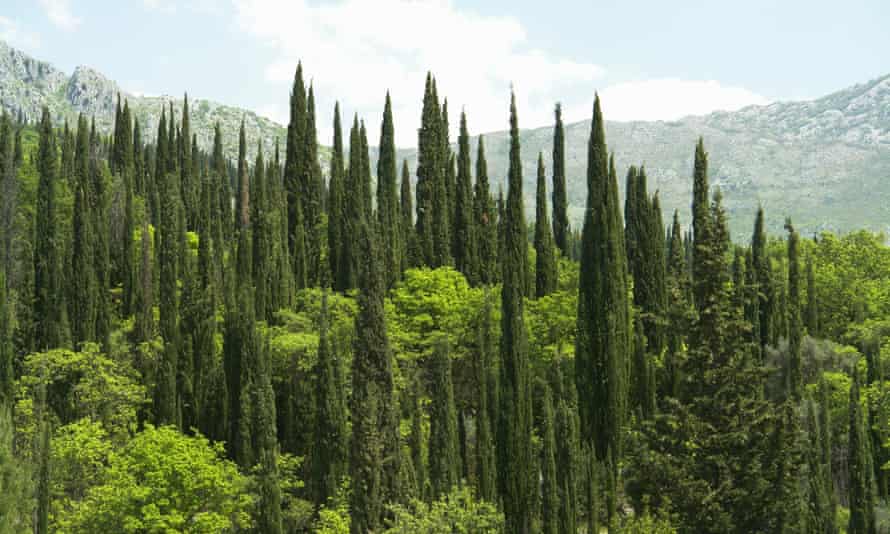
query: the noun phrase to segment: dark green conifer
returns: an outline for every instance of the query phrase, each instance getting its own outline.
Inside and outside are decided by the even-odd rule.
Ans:
[[[705,253],[699,253],[699,248],[705,245],[709,238],[708,233],[708,224],[710,220],[710,198],[708,178],[708,167],[707,154],[704,149],[703,139],[699,138],[695,150],[693,176],[693,202],[692,206],[693,218],[693,238],[694,248],[692,258],[692,274],[694,303],[700,314],[708,304],[706,300],[708,289],[704,284],[709,275],[708,266],[704,265],[701,257]]]
[[[530,471],[533,461],[531,447],[531,429],[532,415],[527,336],[524,318],[524,297],[526,286],[527,242],[523,203],[519,132],[514,95],[511,94],[510,119],[511,133],[508,181],[508,194],[505,211],[501,264],[502,270],[500,368],[500,406],[498,428],[498,473],[506,521],[506,531],[521,534],[528,534],[531,530],[534,493]]]
[[[471,285],[478,285],[479,271],[476,234],[476,226],[474,218],[473,190],[472,183],[469,139],[469,135],[467,127],[466,114],[462,112],[460,122],[460,133],[458,139],[457,174],[455,187],[453,241],[453,255],[456,269],[464,274]]]
[[[553,381],[558,389],[555,426],[556,452],[557,486],[559,513],[559,532],[568,533],[577,532],[577,497],[578,482],[577,471],[580,466],[578,444],[577,414],[574,400],[575,392],[574,383],[568,388],[561,371],[563,360],[557,360],[554,365],[555,377]]]
[[[833,483],[830,477],[830,466],[823,464],[822,438],[825,433],[830,433],[830,429],[826,430],[821,427],[815,413],[816,403],[810,399],[806,404],[808,444],[806,457],[807,463],[807,490],[808,495],[806,532],[834,534],[838,533],[836,525],[836,511],[832,503]],[[820,406],[820,410],[827,410],[828,406]]]
[[[814,269],[812,257],[808,257],[806,266],[807,274],[807,291],[806,314],[806,324],[808,336],[815,337],[820,336],[819,325],[819,303],[816,288]]]
[[[770,261],[766,250],[767,242],[766,238],[763,207],[761,205],[757,212],[751,245],[753,258],[753,264],[757,274],[757,289],[759,297],[760,345],[761,359],[765,354],[765,348],[769,341],[772,325],[773,306],[775,305],[772,285]]]
[[[559,486],[557,480],[556,452],[557,448],[555,432],[553,400],[551,390],[547,383],[543,382],[542,391],[541,437],[542,443],[540,463],[541,467],[541,488],[542,508],[541,512],[542,526],[542,534],[558,534],[559,530]]]
[[[476,479],[479,498],[489,502],[497,502],[497,469],[495,457],[494,428],[496,422],[492,416],[496,414],[498,407],[492,394],[496,388],[497,370],[494,363],[494,340],[492,311],[492,300],[490,292],[486,292],[478,328],[476,370],[478,394],[478,411],[476,415]]]
[[[44,107],[39,128],[39,140],[37,156],[37,169],[39,178],[36,203],[35,228],[41,229],[36,234],[34,253],[34,293],[33,316],[36,322],[32,347],[38,351],[62,346],[67,338],[63,293],[64,285],[59,231],[57,227],[56,198],[55,190],[59,167],[55,137],[48,109]]]
[[[305,287],[300,282],[306,279],[305,264],[306,245],[305,240],[305,222],[302,208],[304,200],[302,194],[304,190],[303,182],[307,175],[305,169],[307,162],[305,158],[307,117],[306,89],[303,80],[302,65],[298,62],[290,98],[290,119],[288,125],[285,157],[284,180],[288,209],[288,244],[295,281],[298,288]]]
[[[318,144],[316,124],[314,90],[310,83],[307,99],[306,122],[300,163],[302,167],[301,188],[300,195],[304,228],[304,236],[306,248],[306,278],[308,287],[315,287],[319,285],[321,276],[323,255],[322,223],[324,183],[318,157]]]
[[[385,503],[399,498],[391,478],[399,472],[398,452],[401,446],[397,430],[397,420],[393,394],[392,355],[389,344],[384,316],[384,303],[385,287],[375,235],[364,217],[360,215],[358,222],[360,253],[363,259],[359,273],[359,308],[355,326],[356,333],[352,369],[352,436],[350,449],[351,499],[351,532],[358,533],[376,531],[381,524]]]
[[[72,343],[78,348],[83,342],[96,340],[96,301],[97,292],[94,268],[95,253],[94,247],[92,206],[90,199],[91,188],[89,162],[89,134],[86,119],[81,115],[78,119],[78,126],[76,136],[74,163],[74,171],[71,184],[74,190],[74,210],[73,214],[70,277],[69,316],[71,320]]]
[[[370,225],[374,223],[371,187],[372,178],[370,169],[369,148],[367,130],[363,120],[360,120],[359,135],[361,163],[359,176],[361,188],[360,192],[364,214]]]
[[[555,245],[565,257],[570,257],[569,243],[570,231],[567,210],[567,195],[565,169],[565,138],[562,118],[561,105],[557,104],[555,108],[555,122],[553,144],[553,190],[552,194],[553,212],[553,233]]]
[[[487,285],[494,283],[497,278],[498,225],[496,209],[491,194],[489,184],[483,138],[480,134],[477,145],[476,170],[476,180],[474,190],[474,201],[473,205],[478,257],[479,283]]]
[[[379,153],[377,165],[377,220],[382,230],[381,237],[384,256],[387,287],[392,287],[401,277],[402,258],[403,250],[400,213],[397,184],[396,154],[392,108],[389,92],[387,91],[380,138]]]
[[[404,270],[410,267],[418,264],[419,251],[417,249],[417,242],[413,219],[414,213],[410,177],[407,160],[403,160],[400,189],[400,215],[401,219],[400,228],[402,235],[401,240],[403,248],[403,252],[401,269]]]
[[[344,243],[349,237],[345,232],[345,198],[346,192],[344,186],[345,175],[343,146],[339,102],[334,107],[333,143],[330,168],[328,202],[327,200],[329,258],[332,286],[336,291],[344,291],[346,288],[343,270],[345,266],[342,256]]]
[[[534,245],[536,252],[536,267],[535,296],[540,298],[549,294],[556,290],[558,279],[557,265],[546,201],[546,179],[543,159],[543,155],[539,153],[537,173],[536,208],[536,214],[534,236]]]
[[[604,462],[610,457],[617,458],[620,454],[620,437],[626,409],[626,374],[630,351],[630,334],[628,312],[626,255],[617,192],[617,183],[606,150],[604,127],[598,96],[595,101],[588,151],[588,195],[582,239],[581,272],[578,307],[578,331],[576,343],[576,379],[581,419],[581,434],[584,441],[593,444],[597,459]]]
[[[868,437],[865,433],[860,401],[859,386],[859,375],[855,365],[852,371],[853,377],[849,401],[849,424],[848,428],[849,436],[848,452],[849,486],[848,495],[850,514],[847,530],[848,534],[872,534],[876,531],[875,524],[875,515],[870,476]]]
[[[433,198],[437,193],[438,181],[443,180],[442,171],[443,166],[440,162],[441,146],[439,139],[441,123],[441,117],[437,98],[433,91],[433,81],[431,73],[427,73],[421,118],[421,127],[418,133],[418,150],[416,196],[416,228],[421,264],[434,266],[434,223]]]
[[[430,368],[431,373],[430,388],[431,401],[429,413],[430,423],[429,456],[429,476],[434,501],[450,492],[452,488],[459,483],[460,461],[458,454],[458,439],[457,418],[453,391],[451,358],[447,339],[443,338],[436,341]]]
[[[802,380],[801,347],[803,328],[800,307],[801,300],[800,287],[799,240],[799,236],[788,219],[785,226],[789,233],[788,240],[788,277],[789,349],[786,380],[786,391],[790,399],[798,402],[801,396]]]
[[[14,402],[14,386],[15,380],[13,364],[14,358],[13,333],[13,305],[7,290],[7,280],[5,270],[0,264],[0,425],[8,424],[12,421],[4,418],[12,415],[11,409]],[[5,452],[12,443],[0,442],[0,453]]]
[[[315,502],[320,505],[328,502],[336,493],[340,486],[341,479],[347,474],[347,415],[341,402],[339,392],[343,385],[339,383],[337,368],[339,364],[329,344],[328,321],[328,306],[327,289],[322,293],[322,304],[319,331],[318,359],[315,369],[316,394],[315,399],[316,408],[315,412],[314,445],[311,455],[312,465],[312,489]]]

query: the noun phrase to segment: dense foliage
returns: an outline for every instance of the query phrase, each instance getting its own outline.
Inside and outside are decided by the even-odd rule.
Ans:
[[[468,116],[461,112],[456,146],[450,143],[448,108],[431,73],[425,81],[416,170],[397,160],[392,98],[385,95],[376,170],[370,167],[369,124],[353,116],[346,145],[337,105],[330,169],[319,167],[314,89],[298,65],[290,98],[290,121],[283,147],[249,161],[243,128],[236,161],[226,161],[219,127],[209,154],[198,146],[185,99],[180,117],[165,107],[156,132],[141,131],[125,102],[118,102],[114,131],[106,137],[85,117],[56,129],[47,110],[37,125],[0,116],[0,532],[85,532],[562,533],[588,532],[707,533],[872,533],[886,527],[890,479],[890,398],[884,370],[890,358],[890,250],[881,234],[799,236],[789,219],[786,235],[767,236],[760,209],[750,240],[730,238],[722,193],[712,185],[704,138],[690,149],[693,218],[686,229],[677,214],[665,229],[658,191],[650,193],[644,166],[617,169],[606,139],[602,102],[596,97],[586,154],[566,154],[561,108],[556,106],[553,154],[538,154],[533,222],[525,219],[519,111],[510,100],[510,165],[488,170],[482,137],[472,146]],[[571,229],[566,211],[566,159],[587,157],[587,204],[581,228]],[[507,191],[493,192],[488,174],[507,176]],[[622,206],[618,176],[626,176]]]

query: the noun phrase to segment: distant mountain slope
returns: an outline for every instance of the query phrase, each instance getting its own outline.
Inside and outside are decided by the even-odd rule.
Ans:
[[[168,107],[172,101],[177,118],[181,116],[182,95],[154,97],[135,96],[124,91],[115,83],[89,67],[79,66],[70,77],[48,63],[36,60],[0,41],[0,107],[15,113],[21,111],[31,120],[39,118],[42,106],[48,105],[54,119],[60,122],[66,120],[75,125],[77,114],[82,113],[95,118],[97,126],[103,132],[110,132],[113,124],[117,93],[128,100],[135,117],[139,119],[146,141],[152,141],[155,137],[162,107]],[[272,150],[277,137],[280,141],[283,152],[286,131],[284,127],[251,111],[227,106],[206,100],[189,98],[190,118],[193,133],[197,134],[199,144],[206,148],[212,147],[214,123],[219,122],[223,131],[224,149],[231,158],[237,155],[238,130],[243,117],[251,157],[256,152],[257,140],[262,139],[266,151]]]
[[[702,135],[710,155],[711,184],[722,188],[735,240],[747,240],[758,203],[765,206],[769,230],[780,233],[785,216],[792,217],[797,227],[806,234],[823,229],[842,231],[865,228],[890,232],[890,75],[812,101],[775,103],[767,106],[753,106],[734,112],[720,112],[668,122],[606,122],[608,145],[615,153],[623,191],[623,176],[630,164],[645,164],[651,182],[650,191],[660,190],[666,219],[677,208],[686,222],[691,197],[691,174],[694,143]],[[21,110],[31,119],[38,116],[41,105],[48,105],[56,118],[73,121],[79,112],[95,116],[99,129],[110,131],[118,85],[94,70],[81,66],[70,76],[0,42],[0,106],[14,112]],[[284,147],[286,128],[252,112],[203,100],[190,101],[192,127],[202,147],[210,147],[213,126],[218,120],[223,127],[226,152],[231,158],[236,154],[237,132],[242,116],[245,120],[251,158],[259,138],[270,151],[277,137]],[[566,125],[567,171],[571,217],[576,225],[580,221],[586,196],[586,144],[590,126],[589,120]],[[521,131],[527,213],[534,213],[534,172],[538,152],[543,151],[550,172],[552,127]],[[182,97],[140,97],[121,92],[129,101],[149,140],[154,138],[161,106],[173,101],[178,116]],[[495,184],[505,184],[508,156],[508,132],[485,134],[489,171]],[[414,168],[416,150],[407,149],[398,151]],[[321,147],[322,168],[326,173],[329,149]],[[608,117],[609,101],[603,101],[604,115]]]

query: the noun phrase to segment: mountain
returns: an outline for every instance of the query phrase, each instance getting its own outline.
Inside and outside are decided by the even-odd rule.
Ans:
[[[168,96],[150,97],[133,95],[123,90],[114,82],[95,70],[85,66],[78,66],[70,76],[60,71],[48,63],[34,59],[0,40],[0,107],[14,113],[22,112],[30,122],[39,119],[42,106],[48,106],[55,121],[60,124],[66,120],[73,125],[79,113],[95,118],[98,129],[106,134],[112,131],[117,94],[128,101],[134,115],[139,121],[144,133],[143,140],[154,141],[162,108],[168,109],[172,101],[177,119],[181,116],[182,96]],[[266,153],[273,149],[276,138],[280,140],[283,154],[286,132],[284,127],[251,111],[224,105],[206,100],[189,98],[191,129],[197,135],[199,145],[208,149],[212,146],[215,124],[219,121],[223,134],[224,150],[229,157],[237,157],[238,130],[243,117],[250,157],[256,154],[257,139],[262,139]]]
[[[609,149],[614,151],[623,190],[623,174],[630,164],[645,164],[652,192],[659,190],[666,222],[675,208],[687,222],[691,195],[692,160],[695,141],[702,135],[709,153],[711,184],[722,189],[735,240],[748,240],[758,203],[765,207],[769,230],[779,234],[787,215],[804,235],[824,229],[842,232],[862,228],[890,232],[890,75],[810,101],[777,103],[668,121],[608,122],[606,128]],[[33,121],[43,104],[49,106],[56,120],[73,122],[79,112],[95,117],[100,131],[111,131],[117,92],[128,99],[149,140],[154,138],[161,108],[172,102],[178,116],[181,97],[145,97],[128,94],[95,70],[79,66],[70,76],[0,42],[0,107],[15,112],[21,111]],[[227,155],[236,155],[237,130],[244,117],[251,157],[259,138],[270,151],[277,137],[284,144],[286,128],[253,112],[199,99],[190,100],[191,124],[201,146],[207,148],[212,143],[213,125],[220,121]],[[567,177],[571,219],[579,223],[586,198],[586,145],[590,127],[589,121],[566,124]],[[527,212],[534,213],[534,184],[537,153],[542,151],[550,168],[552,127],[521,130]],[[484,134],[490,175],[494,184],[505,184],[508,158],[508,132]],[[398,153],[414,167],[417,151],[405,148]],[[322,169],[328,169],[329,149],[321,148]],[[608,118],[609,101],[603,101],[604,114]]]

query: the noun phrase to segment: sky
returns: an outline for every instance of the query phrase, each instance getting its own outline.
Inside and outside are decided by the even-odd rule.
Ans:
[[[5,2],[0,9],[0,39],[69,73],[78,65],[89,65],[119,83],[126,92],[150,95],[183,94],[247,108],[281,123],[287,123],[288,98],[297,61],[302,61],[306,78],[314,83],[321,143],[330,144],[333,105],[338,100],[347,123],[355,113],[375,132],[379,126],[386,91],[392,92],[397,145],[415,146],[426,71],[434,72],[440,96],[448,97],[452,128],[457,129],[459,110],[465,110],[472,134],[507,129],[510,88],[515,89],[521,128],[551,125],[555,103],[561,101],[566,122],[589,119],[594,93],[599,91],[606,120],[666,120],[776,101],[813,98],[890,73],[890,3],[886,0],[670,0],[577,0],[557,2],[514,0],[117,0],[34,0]]]

